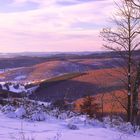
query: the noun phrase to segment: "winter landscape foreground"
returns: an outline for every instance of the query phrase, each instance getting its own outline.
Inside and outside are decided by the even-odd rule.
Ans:
[[[140,136],[140,132],[139,134],[132,134],[119,132],[119,131],[114,129],[108,128],[104,128],[100,126],[88,126],[90,125],[85,126],[81,124],[78,124],[79,128],[78,130],[72,130],[68,129],[66,121],[62,121],[58,120],[41,122],[31,122],[23,121],[19,119],[13,119],[5,117],[4,115],[0,113],[0,123],[1,121],[0,128],[0,139],[3,140],[10,140],[14,139],[17,140],[21,140],[22,138],[22,134],[23,132],[25,136],[27,140],[28,140],[28,138],[32,140],[72,140],[70,139],[77,140],[139,140]]]
[[[100,120],[93,119],[89,119],[87,116],[83,115],[79,115],[73,114],[71,111],[71,114],[66,112],[61,113],[56,109],[49,111],[50,114],[46,113],[42,110],[41,110],[39,106],[37,107],[37,111],[30,110],[31,115],[27,115],[27,111],[25,110],[23,106],[20,107],[15,110],[16,109],[12,106],[8,105],[1,107],[0,118],[0,140],[72,140],[70,139],[77,140],[139,140],[140,136],[140,132],[139,130],[135,133],[133,132],[133,128],[130,123],[126,123],[124,122],[119,118],[115,118],[110,121],[109,117],[107,117],[103,118],[103,122],[98,121]]]

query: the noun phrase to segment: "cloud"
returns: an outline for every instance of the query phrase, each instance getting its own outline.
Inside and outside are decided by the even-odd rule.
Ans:
[[[0,44],[4,48],[0,47],[1,50],[5,51],[9,49],[11,51],[25,51],[29,46],[31,51],[41,51],[40,49],[48,51],[53,50],[66,50],[71,50],[69,49],[78,50],[100,50],[101,46],[99,43],[99,31],[106,23],[106,18],[111,15],[112,7],[112,0],[103,0],[99,1],[93,0],[64,0],[14,0],[10,5],[10,7],[16,7],[16,10],[11,9],[10,12],[4,11],[6,12],[0,12],[0,37],[1,35]],[[31,6],[35,4],[35,7]],[[93,47],[96,46],[96,49]]]

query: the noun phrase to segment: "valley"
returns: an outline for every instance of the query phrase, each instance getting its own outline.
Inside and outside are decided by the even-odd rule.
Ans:
[[[32,56],[25,57],[21,56],[16,57],[4,58],[0,59],[1,67],[3,70],[0,74],[0,97],[5,98],[9,96],[16,97],[22,97],[22,93],[28,95],[28,98],[32,100],[47,102],[54,102],[58,100],[62,100],[64,99],[70,102],[75,102],[79,104],[79,100],[87,96],[92,96],[97,97],[98,102],[102,95],[111,100],[113,94],[115,93],[118,98],[124,98],[125,94],[125,87],[123,81],[121,80],[124,76],[122,72],[124,63],[117,54],[108,52],[101,53],[71,54],[55,54],[44,57],[44,53],[42,57]],[[112,104],[108,101],[105,106],[106,112],[109,112],[108,107]],[[139,53],[136,53],[136,59],[140,58],[139,57]],[[118,112],[125,112],[123,108]],[[5,72],[2,66],[5,64]],[[6,63],[2,60],[7,59]]]

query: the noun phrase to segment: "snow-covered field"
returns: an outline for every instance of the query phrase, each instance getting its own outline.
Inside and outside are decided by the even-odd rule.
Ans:
[[[0,115],[0,123],[1,121],[0,128],[0,136],[1,140],[10,140],[18,138],[20,138],[22,134],[21,132],[24,132],[25,137],[28,138],[28,137],[33,138],[36,140],[58,140],[56,139],[65,140],[139,140],[140,138],[140,136],[136,135],[131,135],[119,132],[105,128],[99,127],[80,126],[79,130],[71,130],[67,128],[67,123],[66,121],[54,120],[42,122],[30,122],[7,118],[1,114]]]
[[[9,100],[8,104],[0,105],[0,140],[140,140],[140,130],[137,130],[135,134],[133,131],[133,128],[131,124],[123,121],[123,119],[117,116],[112,116],[112,120],[108,117],[104,117],[102,122],[95,118],[91,119],[87,115],[83,115],[73,112],[69,110],[63,110],[55,107],[50,103],[34,101],[27,98],[19,99],[14,99],[14,98]]]
[[[68,124],[68,120],[61,120],[53,118],[49,118],[48,120],[40,122],[35,122],[24,120],[19,119],[15,118],[7,118],[4,114],[0,113],[0,140],[138,140],[140,139],[140,134],[138,133],[135,134],[131,133],[121,132],[117,130],[114,128],[106,128],[96,124],[92,125],[85,124],[80,123],[80,122],[76,124],[78,128],[78,129],[75,130],[69,129]]]

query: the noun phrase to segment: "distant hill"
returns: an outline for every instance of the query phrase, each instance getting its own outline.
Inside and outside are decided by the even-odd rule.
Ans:
[[[98,70],[90,71],[86,73],[75,73],[67,74],[48,80],[45,81],[39,84],[39,88],[29,97],[32,99],[44,101],[52,101],[54,100],[66,98],[72,101],[72,100],[76,100],[85,96],[90,95],[94,95],[104,93],[108,93],[123,88],[118,79],[119,78],[118,76],[114,77],[110,77],[105,74],[111,74],[117,75],[115,67],[114,69],[110,69]]]
[[[41,63],[48,61],[54,61],[61,60],[66,61],[70,59],[93,59],[99,58],[97,59],[104,58],[112,58],[119,57],[113,53],[109,52],[84,52],[66,53],[57,53],[53,52],[55,53],[5,53],[7,54],[0,53],[0,69],[15,68],[22,67],[26,67]]]
[[[90,70],[102,69],[116,67],[120,66],[116,63],[116,59],[119,59],[117,58],[106,58],[100,59],[102,58],[86,59],[87,58],[81,59],[74,59],[56,60],[52,60],[52,59],[47,61],[47,60],[42,58],[38,59],[34,58],[30,58],[29,60],[28,57],[26,62],[22,61],[22,59],[19,59],[19,65],[22,63],[21,67],[23,65],[27,67],[22,67],[11,69],[6,69],[4,73],[3,71],[0,75],[0,81],[20,81],[24,82],[29,81],[36,81],[45,79],[52,78],[56,76],[62,75],[66,73],[81,72],[89,71]],[[13,64],[17,64],[18,65],[15,59],[13,60],[11,60]],[[34,64],[32,63],[37,63],[38,62],[39,64],[32,65]],[[46,61],[44,62],[40,63],[42,62],[40,61]],[[26,58],[22,58],[25,59],[26,59]],[[30,65],[32,66],[27,66]],[[31,63],[30,61],[31,59]]]
[[[23,67],[27,67],[32,66],[36,64],[42,63],[48,61],[59,61],[61,60],[66,61],[70,59],[107,59],[107,58],[109,59],[114,58],[112,59],[119,58],[121,57],[115,52],[52,52],[48,53],[44,52],[36,53],[38,52],[25,52],[23,53],[0,53],[0,69],[14,68]],[[134,54],[135,56],[139,56],[140,58],[140,51],[135,51]],[[125,52],[124,52],[122,53],[127,53]]]

